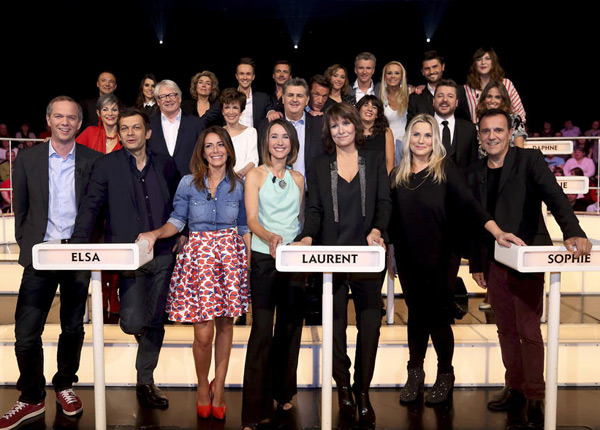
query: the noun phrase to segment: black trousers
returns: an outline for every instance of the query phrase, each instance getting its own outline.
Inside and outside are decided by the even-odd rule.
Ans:
[[[80,362],[80,357],[84,336],[83,320],[88,293],[90,277],[90,271],[39,271],[28,265],[24,270],[19,292],[15,315],[15,351],[20,373],[16,388],[21,392],[19,400],[26,403],[40,403],[45,397],[44,357],[41,338],[50,308],[59,284],[60,286],[60,315],[61,333],[58,340],[57,363],[57,371],[52,380],[55,390],[60,391],[72,387],[73,383],[79,381],[76,375]]]
[[[381,279],[381,273],[356,273],[344,274],[340,273],[333,276],[333,377],[337,385],[350,386],[350,370],[351,361],[347,354],[347,341],[346,332],[347,326],[348,292],[352,292],[356,316],[358,334],[356,344],[354,383],[354,391],[363,392],[368,391],[374,372],[382,316]]]
[[[303,321],[305,275],[300,273],[288,273],[278,272],[275,268],[275,260],[269,255],[253,251],[251,257],[251,278],[252,326],[246,354],[243,385],[242,423],[246,424],[257,423],[270,416],[273,409],[273,400],[282,403],[290,401],[297,391],[297,369]]]
[[[134,335],[138,343],[138,350],[136,360],[137,384],[154,384],[153,373],[157,365],[164,337],[164,316],[170,281],[174,266],[175,259],[173,254],[158,255],[145,265],[134,271],[124,271],[119,275],[120,299],[120,326],[125,333]]]

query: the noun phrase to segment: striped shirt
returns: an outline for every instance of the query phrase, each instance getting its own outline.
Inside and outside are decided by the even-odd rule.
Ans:
[[[509,95],[511,101],[513,113],[519,115],[524,124],[526,121],[525,111],[519,95],[513,84],[510,80],[505,78],[503,79],[503,83]],[[483,91],[474,89],[467,85],[464,85],[469,111],[473,122],[477,123],[476,111],[480,96]]]

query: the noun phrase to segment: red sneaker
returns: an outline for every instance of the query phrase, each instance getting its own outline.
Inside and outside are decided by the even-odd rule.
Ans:
[[[0,420],[0,430],[10,430],[20,425],[24,421],[28,419],[44,413],[45,411],[45,401],[37,404],[24,403],[18,400],[14,407],[4,415]]]
[[[74,392],[73,389],[66,389],[56,393],[57,404],[58,402],[62,408],[64,414],[69,416],[73,416],[81,413],[83,409],[81,400],[79,398]]]

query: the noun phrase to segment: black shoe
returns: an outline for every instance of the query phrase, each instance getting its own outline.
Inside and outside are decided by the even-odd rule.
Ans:
[[[438,373],[435,382],[433,386],[428,392],[426,399],[426,404],[433,405],[440,404],[445,402],[452,397],[452,393],[455,379],[454,372],[450,372],[446,373]]]
[[[370,401],[368,392],[359,392],[355,393],[356,401],[358,412],[358,428],[363,429],[375,429],[375,414],[372,406]]]
[[[523,394],[517,390],[509,387],[504,387],[502,391],[497,395],[487,404],[487,408],[492,411],[507,411],[514,408],[515,409],[522,408],[525,403],[525,398]]]
[[[535,400],[527,399],[526,404],[526,411],[527,429],[543,429],[544,425],[544,400]]]
[[[408,403],[416,400],[418,396],[424,392],[424,384],[425,374],[423,368],[413,368],[408,370],[408,376],[407,381],[403,388],[400,391],[399,399],[400,403]]]
[[[153,408],[166,408],[170,405],[167,396],[154,384],[138,384],[136,387],[136,391],[139,399],[146,405]]]
[[[339,411],[343,414],[348,417],[354,417],[355,413],[355,404],[351,387],[349,386],[342,386],[338,385],[337,387],[338,397]]]

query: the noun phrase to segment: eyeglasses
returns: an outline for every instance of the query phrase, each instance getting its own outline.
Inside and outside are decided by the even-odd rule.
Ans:
[[[175,99],[179,96],[178,95],[177,93],[171,93],[167,94],[159,95],[158,98],[159,100],[163,101],[166,99]]]

